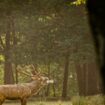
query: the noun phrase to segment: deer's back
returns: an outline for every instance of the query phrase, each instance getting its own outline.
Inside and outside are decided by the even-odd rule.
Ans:
[[[0,97],[2,97],[8,99],[17,99],[20,98],[18,99],[25,97],[29,97],[31,95],[31,91],[29,87],[25,87],[27,86],[20,84],[22,85],[18,84],[20,85],[1,85],[0,88]]]

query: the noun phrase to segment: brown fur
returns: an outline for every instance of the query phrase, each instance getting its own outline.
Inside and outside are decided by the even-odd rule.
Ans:
[[[28,98],[34,94],[37,94],[41,88],[47,84],[48,77],[47,79],[47,77],[39,76],[34,76],[32,77],[33,81],[29,83],[20,84],[10,85],[0,85],[0,105],[2,105],[2,103],[6,100],[4,99],[15,100],[20,99],[21,101],[21,105],[26,105],[27,98]]]

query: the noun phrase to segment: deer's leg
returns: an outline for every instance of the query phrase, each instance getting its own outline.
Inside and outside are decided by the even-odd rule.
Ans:
[[[27,99],[25,98],[23,99],[21,99],[21,105],[26,105]]]
[[[5,100],[0,100],[0,105],[2,105],[4,101]]]

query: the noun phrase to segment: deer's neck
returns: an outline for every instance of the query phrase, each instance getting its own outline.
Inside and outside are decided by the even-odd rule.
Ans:
[[[39,91],[43,86],[42,82],[40,81],[32,81],[32,82],[27,84],[27,85],[31,90],[32,95],[33,94],[37,94]]]

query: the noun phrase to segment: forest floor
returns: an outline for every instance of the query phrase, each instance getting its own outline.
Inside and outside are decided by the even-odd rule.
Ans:
[[[35,100],[29,100],[27,103],[27,105],[105,105],[105,97],[102,96],[104,95],[96,95],[94,96],[90,96],[84,97],[76,96],[72,98],[71,97],[71,101],[60,101],[62,100],[54,101],[43,101],[39,100],[41,101]],[[21,105],[20,101],[8,101],[8,100],[4,103],[2,104],[4,105]]]
[[[73,104],[69,101],[65,102],[60,101],[48,102],[42,102],[44,101],[40,102],[35,102],[37,101],[33,102],[27,102],[27,105],[71,105]],[[6,102],[2,104],[5,105],[21,105],[20,102],[12,103],[13,102],[9,103]]]

